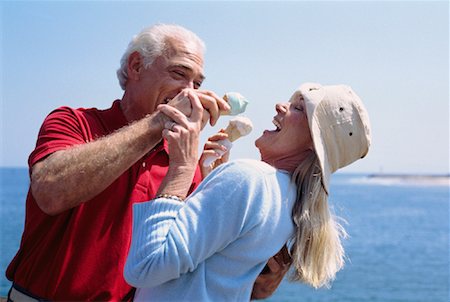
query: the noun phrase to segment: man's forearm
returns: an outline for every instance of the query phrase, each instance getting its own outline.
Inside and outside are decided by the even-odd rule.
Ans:
[[[105,189],[125,171],[160,142],[162,127],[165,118],[159,112],[128,125],[109,135],[89,143],[75,146],[56,152],[33,166],[31,178],[31,185],[32,193],[41,209],[50,215],[54,215],[73,207],[94,197]]]

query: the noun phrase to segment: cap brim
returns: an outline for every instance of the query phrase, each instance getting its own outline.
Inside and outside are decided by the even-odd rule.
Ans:
[[[328,159],[326,153],[325,147],[325,143],[321,134],[321,130],[318,122],[316,116],[316,110],[318,106],[325,97],[325,92],[320,84],[312,83],[306,83],[301,86],[298,91],[303,96],[309,125],[310,131],[314,146],[314,149],[319,161],[320,167],[322,174],[322,184],[328,195],[329,189],[329,181],[331,173],[328,163]]]

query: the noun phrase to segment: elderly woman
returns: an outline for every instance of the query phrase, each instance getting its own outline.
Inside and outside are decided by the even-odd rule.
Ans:
[[[196,101],[192,101],[193,111],[188,119],[175,110],[163,105],[160,109],[173,119],[176,125],[170,125],[163,135],[169,141],[172,171],[168,174],[161,188],[159,197],[149,202],[134,205],[132,242],[124,272],[125,279],[137,289],[135,300],[238,301],[249,300],[255,280],[264,267],[268,259],[279,251],[287,242],[294,267],[292,279],[306,283],[316,288],[328,285],[344,265],[344,251],[340,241],[345,232],[330,212],[327,200],[329,192],[330,174],[366,155],[370,144],[370,129],[368,115],[361,101],[351,88],[343,85],[329,86],[308,83],[301,86],[293,95],[288,103],[276,104],[275,130],[266,130],[255,143],[261,154],[261,161],[251,160],[238,160],[223,164],[213,170],[186,200],[181,201],[188,190],[196,159],[196,149],[191,147],[191,156],[184,151],[188,145],[195,146],[199,137],[193,135],[186,139],[189,133],[195,133],[200,125],[196,122],[201,114],[201,106]]]

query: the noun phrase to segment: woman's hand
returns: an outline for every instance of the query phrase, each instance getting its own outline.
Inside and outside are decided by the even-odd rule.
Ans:
[[[202,105],[196,93],[192,90],[184,90],[191,103],[192,110],[189,116],[184,115],[182,112],[170,105],[159,105],[157,109],[167,116],[170,120],[165,122],[164,129],[162,132],[162,137],[167,140],[169,149],[169,169],[163,182],[158,190],[158,194],[164,194],[175,195],[185,197],[191,184],[194,173],[198,163],[198,152],[199,134],[202,127],[203,109]]]
[[[208,138],[208,141],[205,143],[203,152],[199,161],[201,169],[202,177],[204,178],[214,169],[220,165],[228,161],[230,152],[223,144],[220,144],[220,142],[228,138],[228,135],[222,129],[217,133]],[[206,163],[208,158],[217,158],[210,164]]]

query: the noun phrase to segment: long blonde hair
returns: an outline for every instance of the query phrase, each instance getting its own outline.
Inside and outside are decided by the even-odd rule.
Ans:
[[[295,226],[295,232],[294,243],[291,249],[294,269],[290,279],[293,281],[298,281],[303,282],[317,288],[325,286],[329,287],[336,274],[344,265],[344,259],[345,253],[340,239],[347,236],[347,235],[337,218],[330,212],[327,193],[322,186],[322,176],[317,157],[314,151],[311,154],[297,167],[292,176],[293,181],[297,184],[297,199],[294,206],[292,214]]]

